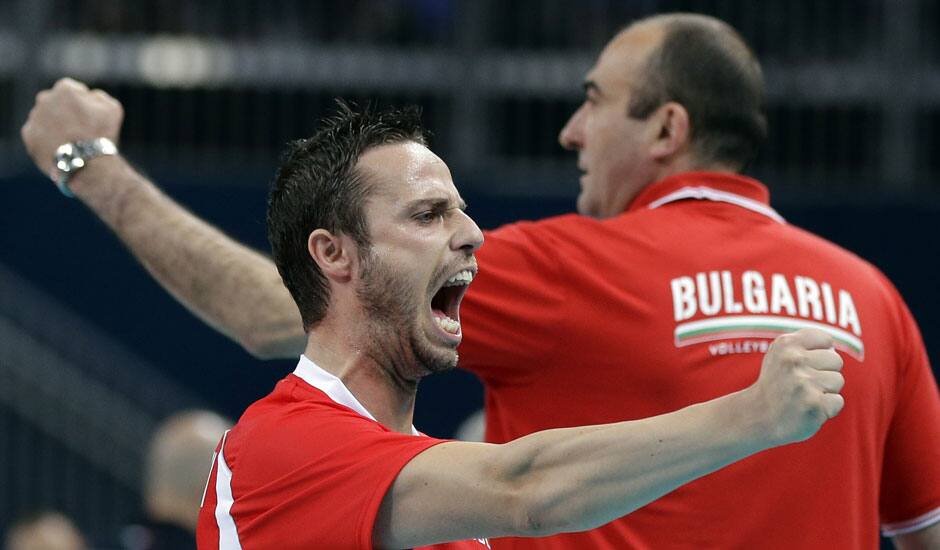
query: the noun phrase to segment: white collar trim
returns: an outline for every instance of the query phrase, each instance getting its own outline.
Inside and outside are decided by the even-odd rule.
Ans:
[[[293,373],[305,382],[323,392],[333,401],[348,408],[369,419],[377,422],[373,415],[366,409],[338,377],[328,372],[305,356],[301,355],[298,364]],[[413,436],[421,434],[412,426]]]
[[[696,187],[685,187],[658,199],[648,205],[649,210],[673,202],[686,199],[708,200],[729,203],[758,213],[768,217],[780,223],[785,223],[785,219],[781,216],[771,207],[760,202],[740,195],[703,186]]]

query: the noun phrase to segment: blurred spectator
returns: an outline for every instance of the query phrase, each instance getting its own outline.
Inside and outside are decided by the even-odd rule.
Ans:
[[[87,548],[83,537],[79,531],[68,518],[57,512],[46,511],[22,519],[11,525],[7,534],[4,545],[5,550],[83,550]]]
[[[204,410],[192,410],[178,413],[165,420],[157,429],[152,439],[146,460],[143,496],[146,519],[142,524],[127,527],[122,534],[122,544],[129,550],[182,550],[196,548],[195,539],[196,520],[215,449],[224,432],[231,427],[231,422],[213,412]]]

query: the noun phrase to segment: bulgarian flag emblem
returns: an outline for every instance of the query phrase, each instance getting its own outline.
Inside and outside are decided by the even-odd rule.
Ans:
[[[835,347],[860,361],[864,361],[864,344],[860,338],[844,330],[822,323],[786,317],[761,315],[748,315],[746,316],[726,316],[682,323],[677,326],[674,333],[676,346],[681,347],[704,342],[742,338],[765,338],[769,339],[804,328],[812,328],[822,330],[830,334],[835,341]]]

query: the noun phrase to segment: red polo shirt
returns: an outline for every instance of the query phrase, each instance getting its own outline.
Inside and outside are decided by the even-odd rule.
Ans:
[[[918,329],[901,297],[883,275],[869,263],[831,243],[786,223],[769,205],[768,190],[756,180],[720,173],[685,173],[645,188],[622,215],[604,221],[576,215],[513,224],[488,233],[479,255],[480,272],[463,301],[464,339],[460,349],[461,366],[479,375],[486,386],[487,439],[501,443],[539,430],[642,418],[671,411],[744,388],[756,380],[764,350],[775,335],[809,325],[831,332],[845,358],[845,410],[809,441],[764,452],[682,487],[632,514],[592,531],[531,540],[511,539],[492,540],[493,548],[763,548],[876,549],[880,524],[891,534],[925,526],[940,518],[940,399]]]

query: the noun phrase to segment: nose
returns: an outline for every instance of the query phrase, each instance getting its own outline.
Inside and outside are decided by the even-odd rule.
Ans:
[[[580,150],[583,144],[583,133],[582,129],[584,110],[585,107],[583,103],[571,116],[566,124],[559,133],[558,140],[561,146],[568,150]]]
[[[458,209],[456,230],[452,239],[452,248],[456,250],[461,250],[469,255],[473,253],[482,246],[484,239],[483,233],[472,218],[463,211]]]

